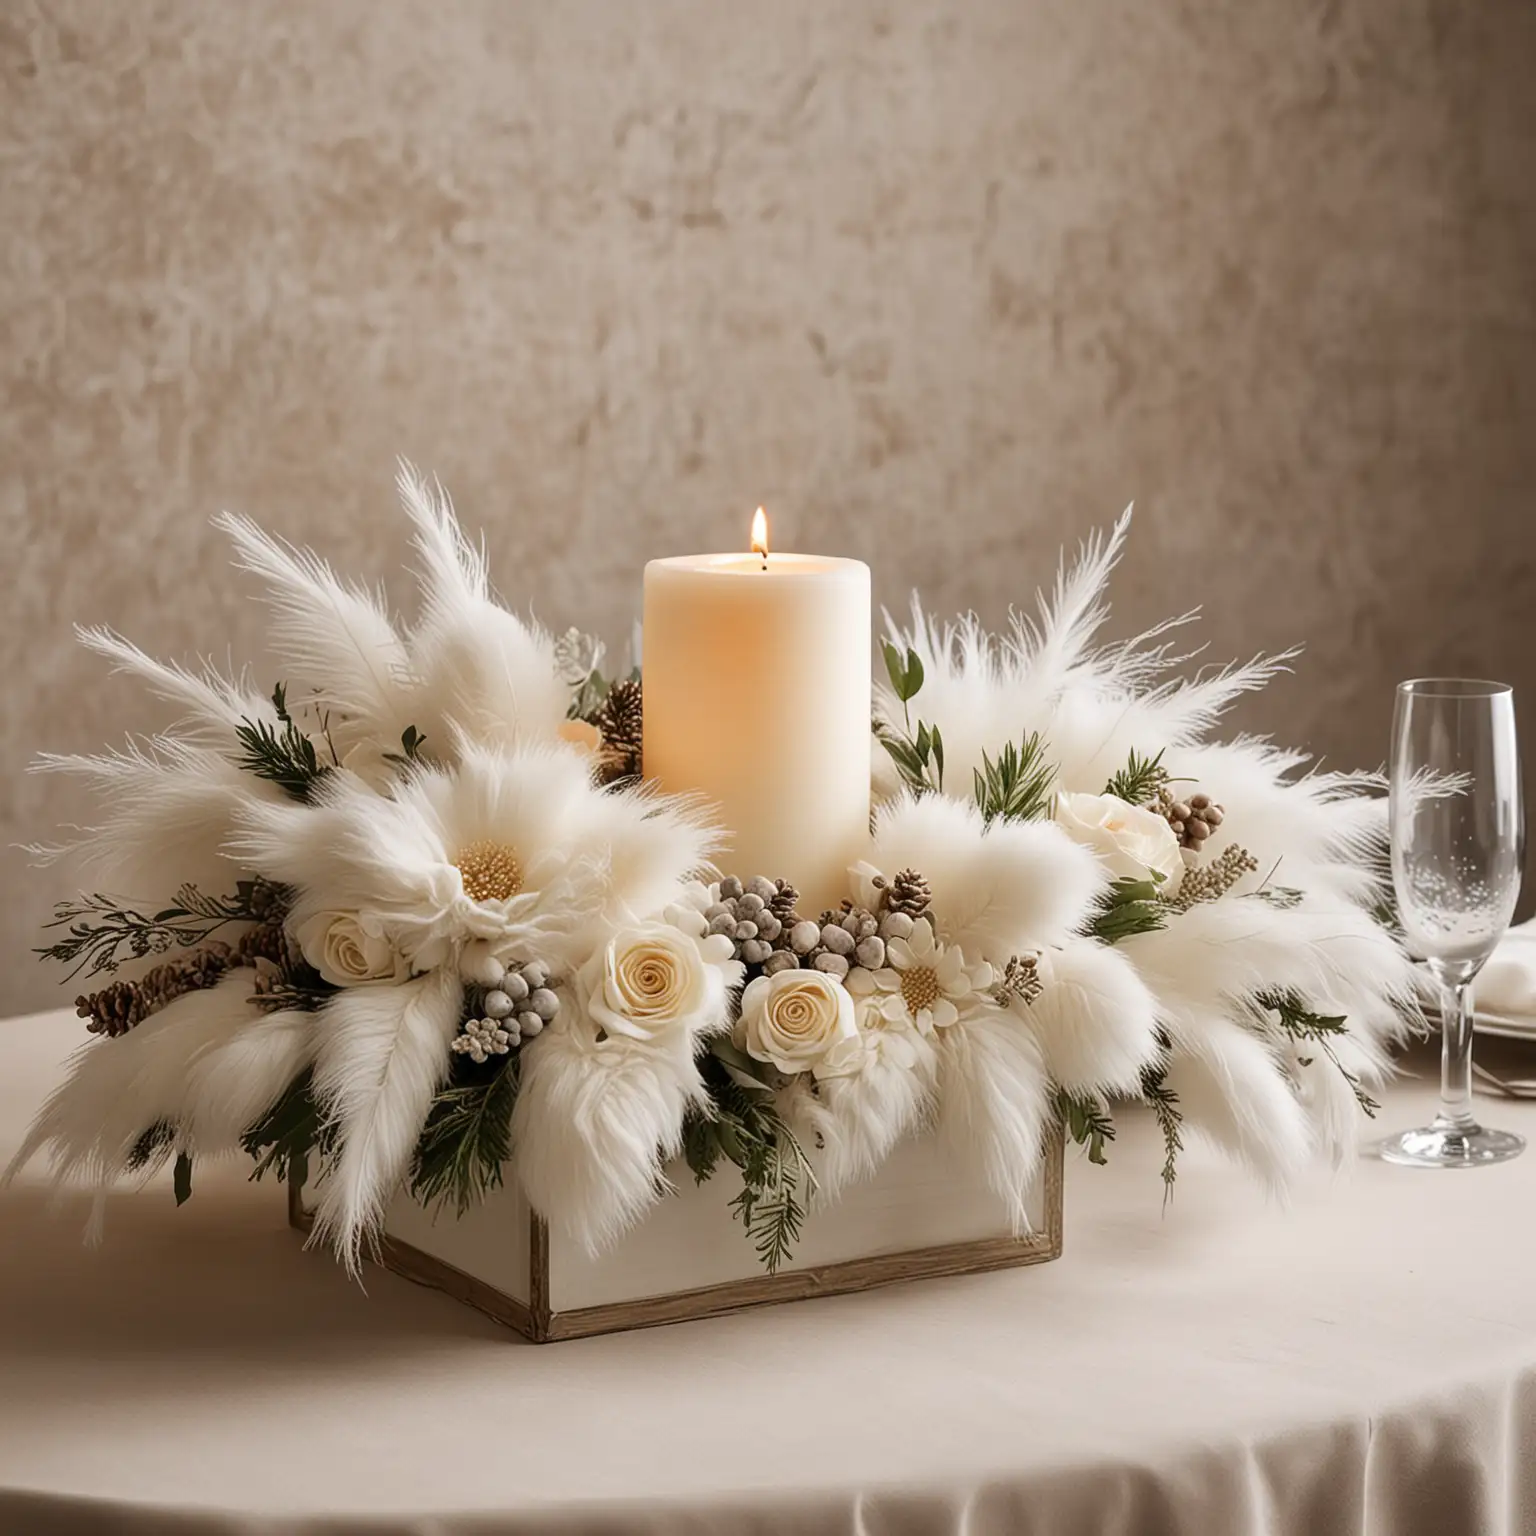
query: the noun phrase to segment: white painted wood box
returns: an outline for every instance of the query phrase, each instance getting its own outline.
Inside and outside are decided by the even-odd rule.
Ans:
[[[535,1216],[512,1181],[460,1218],[450,1210],[427,1211],[401,1192],[389,1211],[379,1259],[390,1270],[443,1291],[540,1342],[703,1317],[761,1304],[859,1290],[882,1284],[1041,1262],[1061,1255],[1063,1142],[1058,1131],[1050,1137],[1031,1198],[1031,1233],[1017,1238],[992,1192],[958,1185],[928,1138],[900,1146],[875,1177],[845,1192],[834,1205],[810,1213],[792,1261],[768,1275],[728,1205],[736,1189],[728,1168],[700,1187],[684,1165],[671,1170],[678,1192],[657,1205],[644,1222],[596,1259]],[[311,1223],[302,1188],[290,1188],[290,1218],[305,1231]]]

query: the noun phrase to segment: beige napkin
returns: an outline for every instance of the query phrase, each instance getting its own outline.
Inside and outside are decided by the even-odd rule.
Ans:
[[[1509,930],[1477,977],[1473,987],[1476,1012],[1512,1020],[1529,1021],[1536,1028],[1536,918]]]

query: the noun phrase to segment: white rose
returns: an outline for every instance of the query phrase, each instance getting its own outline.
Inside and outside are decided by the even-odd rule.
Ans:
[[[327,982],[343,987],[381,980],[404,980],[409,969],[381,932],[354,913],[321,910],[297,925],[294,936],[306,960]]]
[[[863,1056],[863,1042],[856,1023],[854,1000],[848,990],[829,974],[816,970],[793,969],[759,977],[747,986],[741,1000],[740,1035],[748,1054],[791,1075],[810,1069],[819,1078],[854,1072]]]
[[[1111,795],[1072,794],[1063,792],[1057,796],[1055,819],[1074,841],[1091,849],[1114,876],[1146,879],[1151,871],[1163,876],[1162,894],[1173,895],[1181,882],[1185,867],[1178,839],[1164,817]]]
[[[724,983],[717,966],[706,965],[705,944],[665,923],[652,923],[621,931],[583,967],[579,977],[591,1018],[610,1034],[646,1041],[690,1025],[723,1002]],[[729,941],[722,941],[727,959],[730,951]]]

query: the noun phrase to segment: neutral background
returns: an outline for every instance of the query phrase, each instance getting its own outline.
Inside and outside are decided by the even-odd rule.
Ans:
[[[502,589],[556,626],[580,619],[620,638],[634,615],[647,556],[739,544],[752,506],[770,506],[781,546],[860,555],[875,566],[878,599],[899,604],[914,584],[940,609],[973,606],[995,621],[1051,577],[1058,546],[1138,502],[1132,550],[1118,582],[1117,632],[1201,602],[1212,659],[1308,641],[1302,668],[1239,718],[1351,766],[1383,760],[1393,681],[1426,670],[1505,676],[1536,699],[1536,8],[1526,0],[1259,0],[1229,6],[1160,0],[777,0],[769,7],[713,0],[235,3],[6,0],[0,8],[0,508],[8,591],[0,626],[0,842],[37,837],[81,812],[58,784],[23,774],[35,750],[84,748],[160,722],[71,644],[71,621],[102,620],[167,655],[259,656],[260,626],[206,519],[223,506],[244,510],[371,578],[395,572],[406,552],[389,485],[397,452],[436,470],[492,543]],[[24,953],[59,884],[7,848],[0,922],[0,1012],[60,998]]]

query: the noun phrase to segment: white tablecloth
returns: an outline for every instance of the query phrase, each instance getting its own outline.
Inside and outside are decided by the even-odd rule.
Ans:
[[[374,1270],[364,1296],[325,1255],[301,1252],[276,1187],[246,1184],[243,1169],[200,1170],[193,1201],[177,1211],[163,1182],[112,1203],[104,1247],[82,1247],[79,1201],[53,1216],[38,1182],[23,1182],[0,1198],[0,1532],[589,1532],[1044,1533],[1468,1533],[1536,1530],[1536,1267],[1528,1224],[1536,1205],[1536,1156],[1466,1175],[1405,1170],[1367,1161],[1337,1180],[1320,1173],[1282,1210],[1198,1148],[1187,1155],[1172,1207],[1162,1212],[1152,1126],[1129,1117],[1104,1169],[1069,1156],[1065,1258],[1037,1268],[932,1282],[618,1336],[534,1347],[438,1294]],[[0,1024],[0,1158],[80,1037],[78,1020],[57,1015]],[[1384,1125],[1424,1117],[1433,1098],[1422,1080],[1390,1093]],[[1536,1106],[1486,1104],[1487,1118],[1536,1137]]]

